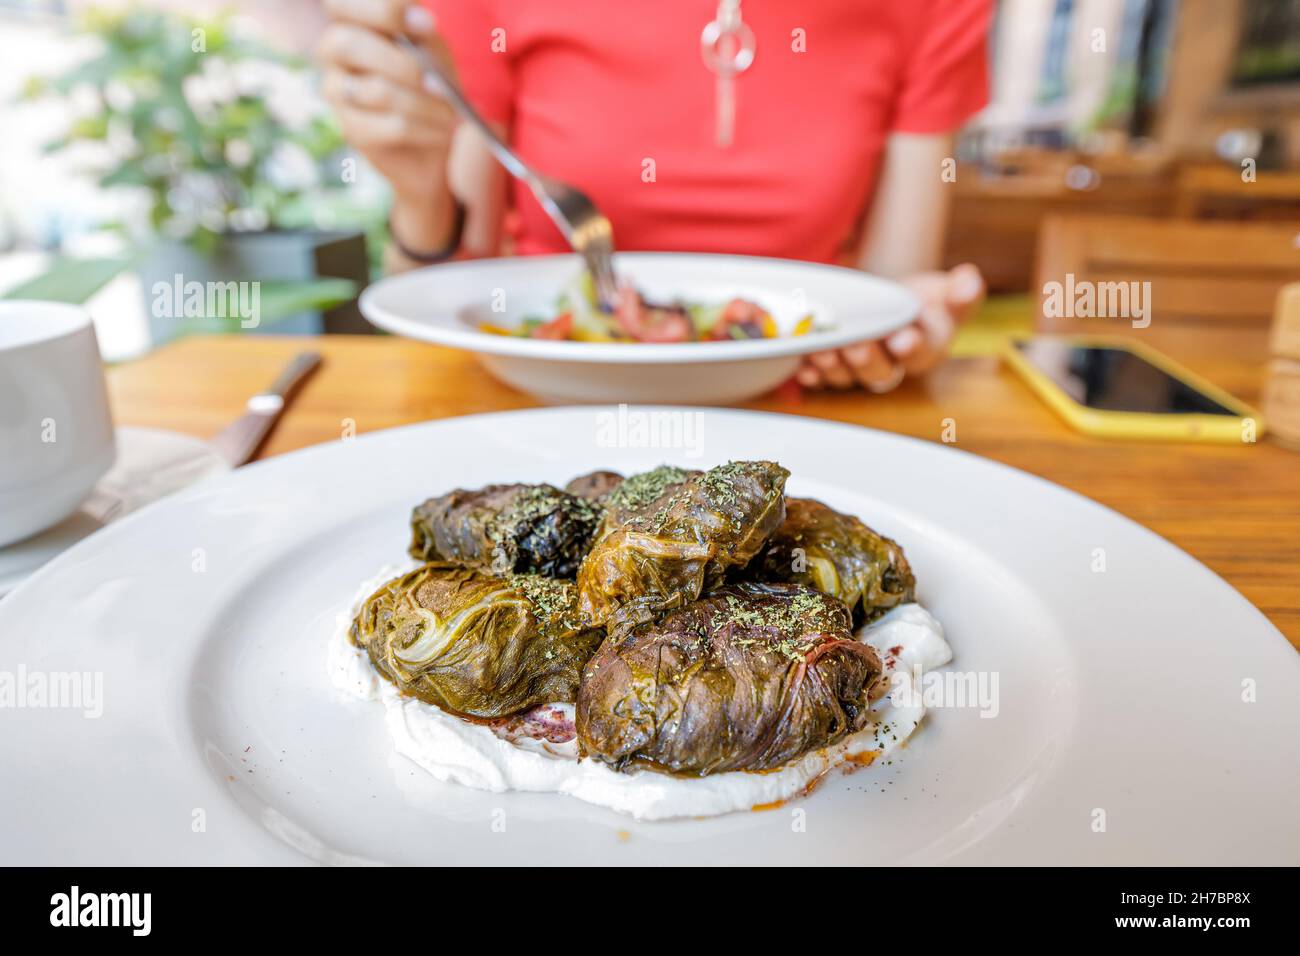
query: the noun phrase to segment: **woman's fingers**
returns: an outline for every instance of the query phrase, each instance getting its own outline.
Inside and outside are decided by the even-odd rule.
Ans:
[[[318,58],[328,67],[340,68],[353,73],[382,76],[415,92],[425,91],[421,69],[413,55],[397,47],[393,41],[370,29],[346,22],[338,22],[326,27],[317,49]]]
[[[450,51],[437,31],[433,15],[413,0],[323,0],[330,20],[316,49],[322,68],[322,91],[337,117],[343,136],[392,186],[394,220],[401,220],[407,236],[430,235],[429,248],[436,248],[446,236],[446,211],[451,201],[447,180],[447,166],[457,122],[455,112],[434,83],[426,83],[423,52],[433,59],[446,77],[456,80]],[[406,37],[420,44],[423,50],[409,48]]]
[[[816,353],[807,359],[796,375],[797,381],[806,388],[823,387],[848,388],[857,383],[876,393],[888,392],[898,386],[905,376],[924,373],[936,365],[946,356],[958,324],[971,316],[984,298],[985,288],[981,273],[973,264],[963,264],[948,272],[923,273],[907,278],[907,283],[922,301],[916,321],[879,341],[859,343],[837,352]]]
[[[931,340],[932,333],[923,319],[934,307],[924,306],[917,320],[910,325],[890,335],[884,342],[889,354],[903,372],[914,374],[924,371],[934,364],[936,351]]]
[[[451,131],[440,125],[418,122],[401,113],[369,110],[344,104],[333,105],[344,138],[362,152],[371,147],[425,147],[444,151],[450,147]]]
[[[916,321],[911,325],[890,335],[886,340],[887,350],[907,374],[920,374],[935,366],[945,356],[955,330],[955,324],[949,311],[943,306],[928,305],[923,307]]]
[[[973,264],[963,264],[946,273],[936,273],[915,277],[912,287],[922,297],[922,307],[915,322],[885,339],[888,350],[908,374],[920,374],[934,367],[946,356],[958,325],[972,316],[983,300],[985,288],[981,273]]]
[[[421,36],[433,33],[433,15],[426,9],[411,0],[324,0],[324,8],[329,17],[336,21],[347,22],[391,35],[401,32],[408,32],[414,35]]]
[[[867,342],[857,344],[844,349],[841,354],[858,384],[876,393],[881,393],[891,390],[898,385],[902,378],[902,369],[893,362],[886,351],[879,342]]]
[[[457,75],[449,49],[437,31],[435,18],[431,11],[413,0],[326,0],[325,8],[335,26],[368,32],[383,43],[386,57],[402,57],[415,64],[414,58],[399,48],[393,38],[402,33],[424,46],[447,76],[456,79]],[[335,43],[345,45],[356,35],[351,33],[329,39],[330,46],[322,48],[321,55],[342,53],[344,48],[334,47]],[[366,64],[349,67],[355,70],[371,70],[377,62],[368,49],[362,54]],[[417,64],[414,71],[405,66],[398,67],[419,85]]]
[[[959,324],[971,317],[985,297],[985,284],[980,270],[972,264],[967,263],[958,266],[951,270],[945,297],[945,302],[955,322]]]
[[[443,101],[414,92],[385,77],[369,74],[358,75],[332,67],[323,74],[322,93],[338,117],[344,137],[358,149],[372,146],[405,145],[447,146],[453,126],[450,106]]]
[[[879,342],[867,342],[851,346],[841,351],[829,351],[812,354],[796,374],[797,381],[806,388],[829,387],[839,389],[847,389],[860,385],[875,393],[884,393],[898,386],[904,375],[904,369],[894,362]]]
[[[827,351],[812,354],[811,360],[826,384],[833,388],[842,389],[851,388],[855,383],[852,375],[837,353],[833,351]]]
[[[446,126],[452,123],[454,116],[452,108],[444,101],[415,92],[384,77],[372,74],[359,76],[338,68],[325,71],[321,86],[322,94],[331,105],[402,114],[412,122]]]

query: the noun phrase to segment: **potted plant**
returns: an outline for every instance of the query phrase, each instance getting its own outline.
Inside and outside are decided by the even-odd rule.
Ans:
[[[349,189],[354,161],[345,157],[342,139],[327,113],[303,105],[312,102],[303,65],[242,34],[228,17],[204,22],[157,10],[91,11],[84,16],[83,28],[98,40],[98,52],[61,77],[29,80],[24,98],[59,97],[74,102],[74,118],[65,136],[47,147],[51,152],[94,143],[94,170],[102,187],[133,191],[143,212],[106,225],[124,234],[131,252],[117,262],[140,271],[153,340],[160,343],[184,331],[234,330],[300,332],[369,330],[355,308],[355,295],[370,273],[365,237],[356,225],[376,226],[377,214],[357,206]],[[114,269],[102,263],[88,273],[102,282]],[[37,288],[56,289],[60,284],[56,274],[36,281]],[[86,286],[87,263],[74,265]]]

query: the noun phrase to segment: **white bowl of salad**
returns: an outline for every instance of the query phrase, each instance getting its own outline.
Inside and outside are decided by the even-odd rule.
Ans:
[[[899,284],[851,269],[779,259],[709,254],[617,253],[613,264],[620,283],[619,303],[610,311],[599,306],[580,259],[573,255],[459,261],[387,277],[366,290],[359,301],[370,322],[389,332],[473,352],[490,372],[505,383],[551,402],[596,402],[724,404],[751,398],[779,386],[795,373],[804,354],[885,336],[914,319],[918,305],[914,296]]]

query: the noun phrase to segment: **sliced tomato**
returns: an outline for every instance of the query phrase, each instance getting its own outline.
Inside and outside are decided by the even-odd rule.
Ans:
[[[637,338],[637,333],[645,324],[645,306],[638,292],[630,285],[621,285],[618,290],[617,299],[615,303],[614,318],[617,326],[627,337]]]
[[[694,329],[688,315],[682,309],[649,309],[651,320],[642,337],[642,342],[675,343],[692,341],[694,337]]]
[[[724,307],[718,320],[708,333],[708,338],[714,340],[723,340],[735,338],[754,338],[763,337],[764,319],[768,316],[758,305],[747,300],[736,298],[729,301]]]
[[[565,340],[570,338],[573,330],[573,317],[571,312],[564,312],[551,321],[543,323],[532,330],[530,337],[536,339]]]

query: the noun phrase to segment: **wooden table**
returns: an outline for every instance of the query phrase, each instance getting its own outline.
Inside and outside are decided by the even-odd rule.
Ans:
[[[909,383],[886,397],[857,392],[767,396],[745,407],[838,420],[939,441],[947,418],[955,420],[958,447],[1037,474],[1118,510],[1185,549],[1235,586],[1300,647],[1300,455],[1269,443],[1237,446],[1104,442],[1075,433],[1054,416],[996,356],[953,358],[925,379]],[[109,372],[110,393],[118,423],[165,428],[208,438],[241,413],[245,399],[268,384],[293,353],[312,347],[324,354],[326,364],[304,388],[262,450],[261,458],[340,437],[351,422],[358,433],[442,417],[536,406],[538,402],[491,379],[468,354],[389,337],[326,337],[314,339],[237,336],[187,339]],[[1265,333],[1212,329],[1158,329],[1152,325],[1141,337],[1249,403],[1258,404],[1266,354]]]

